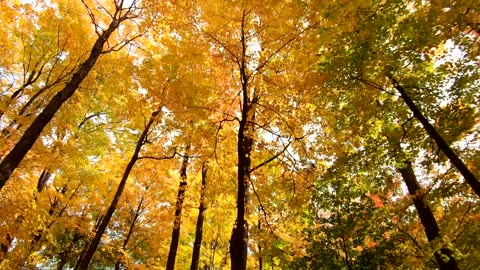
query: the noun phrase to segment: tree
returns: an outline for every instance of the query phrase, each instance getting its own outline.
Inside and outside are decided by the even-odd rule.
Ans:
[[[404,101],[412,112],[414,117],[417,118],[429,135],[436,143],[439,148],[448,158],[452,163],[460,172],[476,194],[480,197],[480,182],[451,148],[443,138],[437,131],[428,121],[423,115],[414,103],[405,90],[396,80],[394,77],[390,76],[390,79]]]
[[[185,151],[181,168],[180,169],[180,175],[181,179],[178,190],[175,207],[175,214],[174,223],[172,231],[172,237],[167,263],[167,270],[173,270],[175,267],[175,262],[178,245],[180,234],[182,211],[185,194],[188,183],[187,180],[187,170],[188,166],[189,154],[190,145],[186,144]]]
[[[429,206],[423,201],[422,192],[413,170],[411,162],[407,161],[404,168],[400,168],[399,170],[406,184],[426,233],[429,242],[433,244],[436,241],[441,241],[441,236],[439,232],[439,228],[434,216]],[[435,251],[435,257],[441,269],[459,269],[456,260],[453,256],[453,252],[447,247],[440,247],[439,252]]]
[[[0,164],[0,189],[4,186],[6,182],[40,135],[42,131],[62,105],[66,101],[73,95],[93,67],[100,56],[105,53],[111,51],[116,50],[126,45],[131,40],[127,40],[104,51],[104,46],[107,42],[112,34],[119,26],[123,21],[130,20],[138,17],[137,10],[137,1],[133,1],[129,7],[123,7],[123,1],[115,2],[115,8],[112,16],[107,12],[111,17],[111,21],[105,31],[101,26],[88,6],[84,3],[95,27],[98,38],[95,42],[87,59],[82,63],[62,90],[57,93],[29,126],[20,140],[15,145],[13,149],[5,157]],[[98,28],[103,30],[99,32]]]
[[[144,144],[151,127],[156,120],[156,118],[160,111],[158,110],[153,112],[140,137],[138,141],[134,152],[130,161],[127,165],[124,172],[121,180],[114,197],[105,215],[101,219],[98,227],[96,230],[95,235],[91,242],[88,244],[88,248],[83,256],[79,258],[79,261],[77,269],[87,269],[98,245],[100,242],[101,238],[105,231],[115,211],[128,179],[129,175],[137,160],[140,152],[141,148]]]
[[[28,268],[159,269],[163,268],[194,269],[390,269],[405,268],[428,269],[455,263],[460,269],[479,268],[480,207],[478,197],[451,160],[454,156],[478,179],[479,149],[479,82],[478,3],[470,1],[341,0],[337,1],[163,1],[61,0],[1,1],[0,62],[0,154],[3,162],[50,105],[95,57],[88,72],[42,127],[0,191],[0,268],[13,269]],[[420,190],[421,197],[411,195],[400,171],[410,176],[408,184]],[[111,26],[115,29],[103,44],[99,40]],[[416,211],[416,204],[428,206],[430,211]],[[84,50],[98,41],[100,50]],[[409,171],[407,161],[416,161]]]
[[[199,270],[199,263],[201,246],[203,234],[203,227],[204,219],[206,208],[206,204],[205,199],[206,195],[207,183],[208,163],[204,162],[202,165],[201,176],[201,191],[199,209],[198,218],[197,218],[195,234],[195,240],[193,245],[193,249],[191,266],[191,270]]]
[[[296,3],[253,2],[237,3],[226,5],[222,3],[213,3],[209,5],[202,5],[201,11],[192,15],[197,26],[201,28],[202,33],[208,37],[213,48],[213,54],[229,61],[231,70],[236,69],[235,73],[229,72],[232,79],[228,85],[233,95],[230,102],[231,106],[239,106],[236,110],[231,109],[225,113],[238,123],[237,142],[237,211],[235,224],[232,233],[230,244],[230,255],[232,269],[246,269],[247,259],[248,222],[246,218],[249,214],[249,206],[250,186],[253,181],[252,172],[271,162],[284,153],[292,141],[301,138],[301,126],[290,125],[290,117],[283,118],[283,113],[296,104],[289,98],[295,99],[300,94],[294,91],[286,95],[283,86],[291,83],[284,74],[294,60],[299,61],[303,59],[296,46],[297,42],[309,35],[305,33],[319,23],[315,21],[304,24],[300,23],[304,19],[311,19],[303,15],[304,8]],[[264,133],[269,133],[283,142],[283,146],[279,147],[265,160],[253,165],[256,144],[261,142],[257,138]],[[288,9],[291,13],[287,16],[278,15],[274,11]],[[230,18],[221,19],[219,12],[225,13],[229,9]],[[268,123],[267,117],[274,118],[274,122]],[[280,84],[273,83],[277,79]],[[279,133],[274,131],[281,129]]]
[[[380,92],[371,97],[371,102],[383,103],[389,96],[400,98],[409,110],[409,114],[419,121],[425,131],[463,176],[476,194],[480,194],[480,183],[474,173],[451,148],[444,137],[431,122],[445,105],[459,102],[465,105],[455,111],[468,110],[472,105],[472,97],[478,94],[464,78],[473,71],[471,65],[475,60],[459,67],[459,62],[468,63],[468,60],[451,56],[452,49],[443,49],[448,43],[464,40],[459,46],[460,50],[470,51],[475,47],[474,42],[475,38],[459,31],[448,31],[452,23],[448,18],[439,30],[439,35],[433,34],[438,21],[432,20],[431,11],[438,12],[444,4],[445,12],[449,12],[448,3],[436,3],[432,9],[429,4],[412,5],[414,12],[410,12],[408,4],[401,1],[390,1],[380,4],[375,4],[355,14],[357,18],[351,25],[352,31],[347,31],[332,43],[339,42],[348,46],[329,52],[329,47],[324,47],[327,59],[322,66],[333,67],[336,75],[343,74],[337,78],[355,87],[363,88],[367,86]],[[461,127],[465,133],[475,125],[473,121],[463,123]],[[329,56],[337,54],[341,56],[331,62]],[[420,31],[413,30],[418,26]],[[392,20],[393,16],[398,20]],[[437,51],[437,47],[443,48]]]

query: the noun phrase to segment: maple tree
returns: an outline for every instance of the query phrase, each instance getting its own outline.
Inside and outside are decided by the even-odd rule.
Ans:
[[[0,80],[0,268],[17,269],[324,269],[471,269],[479,267],[478,238],[480,231],[479,138],[479,5],[476,1],[406,1],[402,0],[340,1],[269,1],[247,0],[223,1],[79,0],[21,1],[9,0],[0,2],[1,41]]]

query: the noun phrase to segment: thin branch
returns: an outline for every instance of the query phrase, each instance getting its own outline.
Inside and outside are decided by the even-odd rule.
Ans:
[[[289,141],[287,145],[284,148],[284,149],[279,152],[268,159],[264,161],[250,170],[249,173],[251,173],[260,168],[266,165],[276,159],[285,152],[292,142],[293,141]]]
[[[267,213],[257,192],[255,186],[253,182],[249,176],[249,181],[253,191],[259,203],[260,208],[264,215],[264,218],[265,222],[269,228],[272,234],[276,236],[273,228],[268,221],[267,214]]]
[[[90,7],[86,4],[84,0],[81,0],[81,1],[85,7],[93,25],[94,25],[95,31],[96,33],[99,37],[103,34],[99,32],[98,29],[101,29],[103,32],[104,30],[99,24],[93,12]]]
[[[89,120],[95,117],[98,117],[103,114],[107,114],[102,112],[96,112],[98,113],[94,113],[88,116],[84,116],[86,117],[79,123],[78,128],[79,129],[81,129],[84,124]]]
[[[108,14],[108,15],[111,19],[115,19],[113,15],[98,1],[95,1],[98,6],[99,11],[100,10],[103,10],[104,12]]]
[[[290,125],[287,120],[286,121],[282,114],[271,108],[267,106],[257,102],[256,104],[260,105],[259,106],[264,108],[272,112],[278,116],[279,118],[287,127],[294,135],[297,139],[297,136],[295,134],[295,130]],[[273,132],[272,134],[274,134]]]
[[[205,30],[200,25],[195,18],[193,20],[196,26],[199,26],[200,30],[205,34],[212,39],[224,49],[233,57],[236,63],[239,63],[240,61],[237,55],[231,51],[228,47],[228,46],[223,43],[218,39],[214,36]]]
[[[181,154],[177,153],[176,149],[175,149],[173,154],[169,156],[159,157],[149,156],[145,156],[137,157],[137,160],[146,159],[161,160],[172,159],[177,155],[182,156]]]
[[[122,42],[114,45],[112,46],[108,49],[104,51],[102,51],[102,54],[107,54],[111,52],[114,52],[119,51],[136,39],[144,35],[146,33],[142,33],[136,35],[131,38],[126,39]]]
[[[227,121],[233,121],[235,120],[240,121],[240,119],[239,118],[235,116],[230,114],[230,113],[214,109],[208,108],[209,107],[197,106],[187,106],[187,108],[198,109],[204,109],[213,112],[219,113],[228,117],[231,117],[232,119],[225,118],[221,120],[220,121],[220,122]],[[215,122],[213,123],[218,123],[219,121]]]
[[[318,21],[295,34],[294,36],[289,39],[280,46],[271,54],[261,63],[256,67],[254,73],[259,72],[259,70],[263,68],[266,64],[284,48],[295,40],[304,33],[310,30],[315,28],[323,19],[319,21]]]
[[[359,78],[354,78],[357,80],[373,88],[381,91],[393,96],[397,96],[396,94],[388,91],[383,87],[374,82],[366,80],[367,79]]]

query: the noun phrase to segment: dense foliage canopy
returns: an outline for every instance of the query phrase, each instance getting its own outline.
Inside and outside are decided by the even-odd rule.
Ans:
[[[215,0],[191,1],[118,0],[0,0],[0,152],[0,269],[439,269],[480,269],[480,58],[480,1],[476,0]]]

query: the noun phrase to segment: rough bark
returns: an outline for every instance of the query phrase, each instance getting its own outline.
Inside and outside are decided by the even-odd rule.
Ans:
[[[175,263],[178,247],[180,235],[181,219],[183,205],[185,193],[187,185],[187,176],[188,158],[188,154],[190,146],[191,145],[187,145],[184,156],[182,164],[180,170],[181,182],[180,182],[176,200],[176,206],[174,224],[172,232],[172,238],[169,251],[166,270],[173,270],[175,267]]]
[[[88,246],[88,248],[83,256],[79,260],[78,269],[82,270],[86,270],[100,242],[102,236],[105,231],[108,224],[111,219],[119,201],[127,182],[130,173],[138,158],[139,153],[145,141],[150,128],[154,122],[157,115],[160,111],[156,111],[151,115],[150,119],[137,142],[135,150],[132,156],[130,161],[127,165],[123,175],[113,199],[106,213],[97,229],[94,237]]]
[[[399,170],[406,184],[415,206],[427,236],[428,241],[431,243],[435,240],[440,240],[441,237],[439,228],[432,211],[427,203],[423,200],[423,196],[421,193],[421,188],[414,173],[411,162],[406,161],[404,168],[400,168]],[[438,251],[436,251],[434,255],[441,270],[454,270],[459,269],[456,261],[451,250],[447,247],[443,247]],[[441,258],[445,256],[445,260]]]
[[[389,77],[397,91],[400,93],[401,97],[407,105],[412,112],[414,116],[422,125],[429,135],[436,143],[439,148],[447,157],[450,161],[457,169],[461,173],[465,180],[470,186],[476,194],[480,197],[480,182],[472,172],[468,168],[438,132],[433,125],[431,125],[415,104],[403,87],[391,76]]]
[[[245,36],[245,12],[242,18],[241,34],[242,56],[239,69],[242,89],[242,117],[239,124],[237,147],[238,163],[238,174],[237,183],[238,187],[237,194],[237,215],[230,242],[231,270],[246,270],[247,254],[248,228],[248,224],[245,218],[246,210],[246,206],[248,202],[248,190],[250,178],[251,161],[250,156],[252,150],[254,131],[255,105],[258,100],[255,96],[249,97],[249,77],[247,73],[247,69],[246,50],[247,46]]]
[[[127,17],[122,17],[119,19],[113,19],[109,26],[97,39],[92,48],[89,56],[86,61],[81,64],[77,72],[74,73],[70,81],[65,86],[65,87],[54,96],[43,110],[34,120],[27,129],[21,138],[14,147],[0,164],[0,191],[14,171],[38,138],[45,127],[51,120],[55,114],[61,107],[75,92],[93,67],[100,56],[102,54],[104,45],[114,31],[118,28],[120,21],[129,18]]]
[[[192,255],[191,270],[199,270],[199,262],[201,245],[203,233],[203,226],[205,213],[206,209],[206,205],[205,201],[207,184],[207,176],[208,168],[205,162],[202,166],[202,183],[199,208],[199,213],[197,219],[195,237],[194,246]]]

